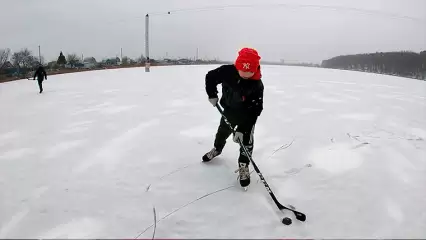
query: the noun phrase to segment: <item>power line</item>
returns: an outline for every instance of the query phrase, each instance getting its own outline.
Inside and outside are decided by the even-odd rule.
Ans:
[[[165,12],[157,12],[149,13],[150,16],[168,15],[174,13],[195,12],[210,11],[214,11],[225,10],[233,8],[257,8],[255,9],[264,8],[273,8],[280,7],[296,9],[305,8],[323,9],[339,11],[343,11],[356,12],[360,13],[386,17],[397,19],[402,19],[409,20],[422,23],[426,23],[426,19],[423,19],[405,15],[401,15],[393,13],[376,10],[371,10],[359,8],[352,7],[336,6],[318,5],[288,4],[247,4],[245,5],[229,5],[213,6],[197,8],[187,8],[177,9]]]
[[[223,11],[228,9],[245,8],[254,8],[258,9],[265,8],[275,8],[280,7],[292,9],[310,9],[317,9],[353,12],[391,18],[396,19],[413,21],[413,22],[426,24],[426,19],[418,18],[410,16],[376,10],[371,10],[359,8],[339,6],[320,5],[288,4],[247,4],[245,5],[221,5],[204,7],[196,8],[188,8],[176,9],[168,11],[157,12],[153,12],[147,13],[151,16],[161,16],[173,14],[177,14],[182,13],[191,12],[218,11]],[[108,25],[124,23],[130,20],[143,19],[146,17],[144,16],[139,16],[128,19],[120,19],[108,22],[107,23]]]

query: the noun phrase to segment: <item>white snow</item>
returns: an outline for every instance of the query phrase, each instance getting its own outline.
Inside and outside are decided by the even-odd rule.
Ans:
[[[376,115],[375,114],[365,113],[353,113],[351,114],[345,114],[339,115],[340,118],[353,120],[362,121],[373,121],[376,117]]]
[[[308,159],[318,168],[334,173],[339,173],[347,171],[352,170],[361,166],[363,159],[362,155],[358,152],[352,150],[349,144],[335,143],[330,143],[330,145],[317,149],[312,149]]]
[[[325,110],[323,109],[319,109],[305,108],[301,108],[299,111],[300,114],[311,114],[309,113],[321,112]]]
[[[29,154],[33,152],[33,149],[31,148],[17,148],[19,149],[8,150],[10,151],[5,151],[0,154],[0,160],[12,160],[16,159],[18,160],[24,156]]]
[[[307,221],[303,223],[297,221],[292,214],[279,212],[254,171],[252,175],[252,184],[246,193],[240,188],[234,171],[237,167],[238,147],[230,138],[221,156],[207,164],[201,162],[201,156],[212,148],[220,116],[207,100],[204,80],[206,72],[217,66],[172,66],[152,68],[150,73],[145,73],[143,68],[109,70],[51,76],[44,83],[45,92],[39,95],[36,81],[22,80],[0,84],[0,238],[151,238],[155,227],[155,238],[426,238],[426,83],[417,80],[357,72],[298,67],[266,66],[262,68],[265,87],[264,110],[256,125],[254,159],[277,197],[284,204],[291,204],[307,215]],[[285,216],[293,217],[293,224],[285,227],[280,220]],[[158,222],[154,226],[154,208]]]

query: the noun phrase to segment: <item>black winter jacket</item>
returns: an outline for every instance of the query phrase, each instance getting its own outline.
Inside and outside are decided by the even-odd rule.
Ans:
[[[47,76],[46,72],[42,66],[40,66],[36,71],[34,74],[34,81],[37,76],[37,80],[42,81],[44,80],[42,79],[47,79]]]
[[[220,102],[224,109],[225,116],[233,123],[247,129],[243,129],[250,131],[252,126],[256,123],[258,117],[263,110],[263,98],[264,86],[262,80],[243,79],[239,76],[238,71],[234,65],[230,64],[231,65],[223,65],[215,69],[208,72],[205,79],[206,91],[209,98],[218,98],[217,84],[222,84],[222,96]]]

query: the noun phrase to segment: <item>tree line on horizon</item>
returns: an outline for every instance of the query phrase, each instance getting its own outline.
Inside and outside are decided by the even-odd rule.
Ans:
[[[57,60],[51,61],[46,64],[43,56],[35,56],[28,48],[24,48],[16,52],[12,53],[10,49],[0,49],[0,69],[6,67],[5,65],[11,66],[15,67],[19,69],[30,68],[34,68],[39,66],[40,64],[44,66],[52,67],[56,65],[61,66],[69,64],[69,65],[73,66],[85,63],[98,63],[94,57],[89,57],[83,58],[74,53],[67,54],[67,57],[61,51],[58,56]],[[121,61],[127,64],[133,63],[137,61],[145,61],[143,54],[141,57],[135,60],[128,58],[130,57],[125,56],[121,59],[117,57],[109,58],[102,60],[102,62],[110,62],[114,64]]]
[[[38,66],[43,65],[48,70],[56,70],[66,68],[81,68],[85,66],[85,64],[91,64],[91,68],[101,68],[107,66],[116,65],[119,63],[124,66],[145,62],[145,57],[142,55],[138,58],[134,60],[126,56],[121,59],[117,57],[107,58],[99,62],[93,57],[89,57],[83,58],[74,53],[67,54],[66,56],[60,51],[58,58],[53,61],[46,62],[43,56],[35,56],[32,51],[27,48],[22,49],[13,53],[9,48],[5,49],[0,49],[0,79],[3,78],[25,76],[29,73],[35,70]]]
[[[386,74],[421,79],[426,79],[426,50],[419,53],[409,51],[402,51],[398,52],[382,52],[348,55],[343,55],[331,58],[322,62],[321,67],[327,68],[362,71],[382,74]]]
[[[387,74],[420,79],[426,79],[426,50],[419,53],[409,51],[402,51],[398,52],[383,52],[369,53],[350,55],[342,55],[323,61],[320,67],[337,69],[361,71],[383,74]],[[64,55],[61,51],[57,60],[44,64],[44,60],[43,56],[35,57],[29,49],[25,48],[11,54],[10,49],[0,49],[0,75],[5,74],[10,75],[10,71],[14,71],[14,74],[25,74],[29,71],[33,70],[41,64],[51,69],[58,69],[67,64],[73,67],[82,67],[86,63],[91,63],[99,67],[106,65],[117,65],[118,62],[122,65],[132,65],[145,62],[145,58],[142,54],[140,58],[133,60],[124,55],[123,59],[116,57],[105,59],[98,63],[94,57],[81,58],[75,53]],[[155,64],[156,60],[150,58],[150,62]],[[6,68],[11,69],[15,69],[9,71],[5,70]]]
[[[59,54],[58,58],[53,61],[50,61],[46,63],[43,56],[35,56],[28,48],[24,48],[16,52],[12,53],[10,49],[0,49],[0,78],[16,76],[15,77],[27,75],[30,72],[35,70],[39,65],[43,65],[48,70],[73,69],[79,69],[83,68],[94,69],[100,69],[112,66],[131,66],[144,65],[147,59],[141,54],[136,60],[124,55],[121,59],[118,57],[105,58],[98,62],[94,57],[88,57],[84,58],[74,53],[70,53],[65,56],[62,51]],[[157,65],[195,64],[203,64],[218,63],[221,62],[217,60],[191,59],[169,59],[157,60],[150,57],[149,61],[152,66]]]

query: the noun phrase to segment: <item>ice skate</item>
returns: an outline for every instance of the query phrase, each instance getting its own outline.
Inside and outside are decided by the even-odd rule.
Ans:
[[[208,162],[210,161],[217,156],[221,154],[221,151],[219,151],[215,148],[213,148],[213,149],[205,154],[202,158],[203,162]]]
[[[239,172],[239,176],[238,176],[240,183],[241,187],[243,187],[246,191],[250,183],[250,174],[248,164],[246,163],[239,162],[239,169],[238,169],[235,171],[236,173]]]

